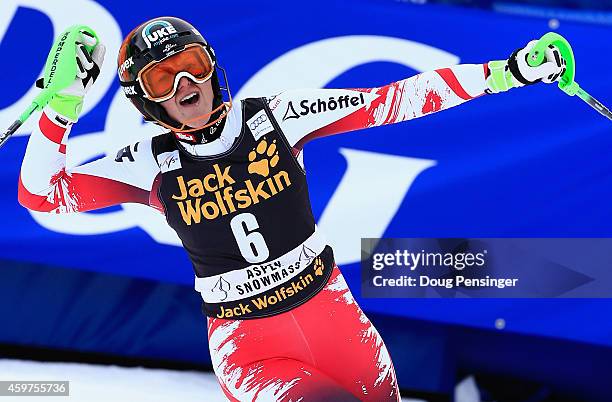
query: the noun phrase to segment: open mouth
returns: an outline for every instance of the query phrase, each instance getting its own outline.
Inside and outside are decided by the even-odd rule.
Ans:
[[[179,100],[179,104],[182,106],[194,105],[198,103],[200,96],[197,92],[192,92],[184,96]]]

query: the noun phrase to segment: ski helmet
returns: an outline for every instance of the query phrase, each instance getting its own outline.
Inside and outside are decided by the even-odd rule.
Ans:
[[[197,133],[217,123],[226,116],[231,107],[231,94],[228,86],[225,71],[217,65],[215,53],[213,49],[196,28],[184,20],[174,17],[162,17],[150,20],[140,25],[127,35],[120,48],[118,58],[118,73],[121,85],[127,97],[141,113],[147,121],[151,121],[175,132]],[[192,127],[185,123],[179,122],[170,117],[160,103],[174,95],[179,77],[186,76],[200,83],[210,78],[214,95],[212,111],[195,119],[209,116],[208,124],[198,127]],[[172,92],[166,93],[164,97],[152,92],[151,87],[146,85],[143,75],[164,60],[183,52],[187,50],[202,59],[203,70],[208,67],[211,71],[194,72],[180,72],[174,78]],[[225,87],[221,87],[217,74],[217,68],[223,72]],[[226,92],[229,100],[228,104],[224,103],[222,90]]]

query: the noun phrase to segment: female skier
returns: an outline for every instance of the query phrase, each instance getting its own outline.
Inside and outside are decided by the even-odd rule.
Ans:
[[[525,57],[536,41],[514,52],[509,59],[481,64],[458,65],[424,73],[379,88],[290,90],[267,98],[251,98],[232,103],[224,71],[218,66],[213,49],[193,26],[179,18],[165,17],[144,22],[128,35],[121,46],[118,59],[118,75],[125,94],[146,119],[167,129],[166,133],[127,146],[114,155],[70,169],[65,168],[66,141],[71,127],[77,122],[85,94],[97,78],[104,56],[105,47],[84,31],[76,44],[78,73],[70,87],[56,94],[42,113],[38,126],[32,133],[23,162],[19,185],[19,202],[28,209],[53,213],[82,212],[130,202],[148,205],[161,212],[178,235],[195,269],[195,287],[201,294],[208,323],[209,347],[214,369],[224,393],[231,401],[398,401],[399,393],[393,366],[383,340],[356,303],[334,261],[332,249],[317,228],[310,206],[301,150],[307,142],[318,137],[413,119],[434,112],[452,107],[479,96],[539,82],[555,82],[565,69],[557,48],[548,48],[544,65],[529,67]],[[225,86],[221,87],[217,71],[223,72]],[[90,55],[83,45],[94,47]]]

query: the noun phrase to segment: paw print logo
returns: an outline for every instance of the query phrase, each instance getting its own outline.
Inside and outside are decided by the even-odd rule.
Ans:
[[[250,163],[248,166],[248,172],[252,174],[256,173],[264,177],[269,175],[271,167],[275,167],[278,163],[279,157],[276,145],[276,140],[269,144],[264,137],[248,155],[248,159]]]
[[[314,266],[314,271],[316,276],[320,276],[323,275],[324,265],[320,257],[318,257],[315,259]]]

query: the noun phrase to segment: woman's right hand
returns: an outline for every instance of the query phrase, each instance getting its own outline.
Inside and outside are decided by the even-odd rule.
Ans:
[[[106,47],[101,43],[91,34],[85,30],[81,30],[76,37],[76,41],[73,43],[63,44],[64,48],[68,46],[72,46],[76,47],[76,57],[74,61],[76,65],[76,73],[71,84],[65,88],[57,92],[50,101],[49,105],[55,112],[64,117],[71,122],[76,122],[82,109],[83,100],[87,92],[98,78],[103,63]],[[64,71],[56,71],[55,74],[70,74],[70,72]],[[52,57],[48,57],[47,63],[52,63],[56,60]],[[36,85],[44,87],[45,83],[39,80]],[[93,48],[91,55],[88,51],[85,46]],[[56,52],[55,44],[50,52]],[[49,66],[46,66],[44,71],[48,71]],[[73,64],[70,68],[74,68]]]

